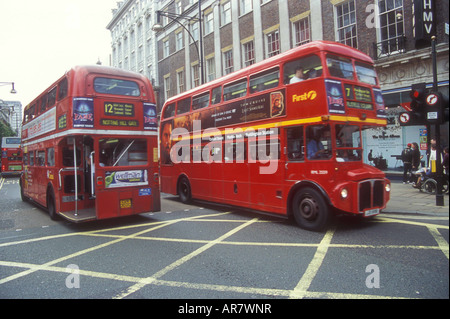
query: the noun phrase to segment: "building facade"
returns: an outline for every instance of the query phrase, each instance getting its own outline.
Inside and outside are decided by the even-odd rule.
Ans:
[[[0,100],[0,120],[4,124],[8,124],[15,133],[16,131],[16,136],[20,136],[21,132],[22,122],[22,103],[19,101],[8,101]]]
[[[112,10],[113,17],[106,27],[111,33],[111,58],[110,65],[119,68],[141,73],[147,77],[154,83],[156,78],[157,70],[157,58],[155,53],[156,43],[156,34],[151,30],[154,23],[155,7],[155,1],[151,0],[126,0],[117,2],[117,7]]]
[[[136,58],[132,58],[131,42],[139,43],[132,35],[132,31],[125,31],[126,22],[116,23],[115,19],[127,11],[131,21],[140,21],[129,14],[137,4],[147,6],[148,12],[143,19],[144,30],[150,33],[148,37],[155,46],[153,67],[157,65],[149,74],[158,92],[158,106],[160,110],[166,99],[201,84],[201,71],[206,82],[217,78],[302,44],[316,40],[336,41],[352,46],[374,58],[389,117],[387,128],[366,130],[363,137],[367,152],[373,148],[373,155],[385,158],[390,169],[403,164],[396,159],[408,142],[417,142],[425,155],[427,137],[435,133],[427,131],[427,126],[404,127],[399,125],[398,117],[410,100],[409,93],[412,84],[422,82],[431,88],[433,81],[430,34],[436,35],[437,51],[437,74],[439,90],[448,96],[449,64],[448,60],[449,46],[448,24],[449,20],[449,1],[430,0],[202,0],[199,7],[199,1],[191,0],[132,1],[127,0],[118,10],[108,28],[116,24],[116,33],[112,30],[113,46],[113,66],[130,69],[130,65],[135,66],[137,71],[141,71]],[[442,128],[442,145],[448,145],[448,121]],[[161,31],[152,33],[150,24],[158,22],[165,28]],[[159,21],[156,16],[157,11],[161,11]],[[137,32],[137,24],[132,28]]]

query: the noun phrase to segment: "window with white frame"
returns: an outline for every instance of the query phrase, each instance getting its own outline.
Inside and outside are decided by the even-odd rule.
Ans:
[[[240,15],[243,15],[251,11],[252,9],[252,5],[253,1],[251,0],[240,0],[240,4],[239,9],[240,11]]]
[[[198,28],[199,24],[200,23],[196,22],[190,25],[190,30],[193,38],[196,42],[199,38],[199,30]]]
[[[180,31],[175,34],[176,42],[176,49],[177,51],[182,49],[183,47],[183,33],[184,32]]]
[[[280,53],[280,45],[279,32],[277,29],[276,31],[269,33],[266,35],[267,47],[267,56],[270,57],[274,56]]]
[[[255,58],[254,43],[253,41],[249,41],[249,42],[243,44],[243,55],[244,61],[243,61],[245,66],[249,66],[255,63]]]
[[[294,34],[295,38],[294,40],[295,46],[299,46],[306,43],[310,42],[311,38],[310,33],[310,27],[309,16],[307,17],[302,19],[298,21],[293,24],[294,28]]]
[[[199,64],[197,64],[192,66],[192,86],[195,87],[199,86],[200,84],[200,74],[199,69],[200,71]]]
[[[167,39],[168,40],[163,40],[163,57],[165,58],[169,56],[170,54],[169,40]]]
[[[403,0],[378,0],[380,28],[379,27],[381,47],[381,54],[389,54],[403,51],[403,43],[402,38],[404,34],[404,20],[402,17],[404,16],[403,9]]]
[[[222,26],[227,24],[231,22],[231,1],[230,1],[223,3],[221,7],[221,24]]]
[[[216,58],[210,58],[206,60],[207,81],[211,81],[215,79],[216,77],[215,59]]]
[[[177,72],[177,94],[181,93],[185,91],[184,80],[184,71],[182,70]]]
[[[355,2],[356,1],[352,0],[345,3],[336,6],[337,30],[337,38],[338,42],[345,44],[352,47],[357,48],[357,34],[356,17]]]
[[[232,50],[230,50],[223,53],[223,57],[224,73],[225,75],[230,73],[233,72],[234,67],[233,58],[233,54]]]
[[[204,18],[205,28],[205,34],[208,34],[214,31],[214,16],[212,10],[210,13],[206,14]]]
[[[168,77],[164,77],[164,85],[165,91],[164,89],[165,95],[165,99],[167,99],[171,97],[170,94],[171,87],[170,83],[171,79],[169,75]]]
[[[179,0],[175,2],[175,8],[176,14],[182,14],[182,5],[181,0]]]

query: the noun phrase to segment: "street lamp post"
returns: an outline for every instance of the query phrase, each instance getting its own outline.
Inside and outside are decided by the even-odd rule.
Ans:
[[[0,86],[7,85],[11,84],[12,86],[12,88],[10,92],[11,94],[15,94],[18,92],[15,90],[14,83],[15,82],[0,82]]]
[[[197,50],[199,58],[200,83],[201,84],[205,83],[204,71],[203,56],[203,48],[202,21],[201,0],[198,0],[198,18],[193,17],[183,14],[177,14],[168,12],[160,11],[156,11],[157,19],[157,23],[152,27],[152,31],[159,32],[164,30],[164,26],[161,24],[160,19],[161,15],[169,18],[173,20],[182,26],[186,31],[189,35],[193,42]],[[198,21],[199,25],[199,35],[198,46],[195,39],[189,30],[183,23],[178,20],[180,19],[185,19],[189,21]]]

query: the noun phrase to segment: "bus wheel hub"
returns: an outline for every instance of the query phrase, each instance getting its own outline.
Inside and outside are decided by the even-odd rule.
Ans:
[[[318,212],[319,209],[315,201],[311,198],[305,198],[301,201],[300,206],[300,213],[302,217],[308,220],[312,220],[316,219]]]

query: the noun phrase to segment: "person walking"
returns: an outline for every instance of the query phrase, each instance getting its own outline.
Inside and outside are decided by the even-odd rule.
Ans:
[[[416,179],[415,172],[418,171],[421,165],[421,159],[422,157],[419,148],[418,144],[415,142],[412,143],[412,156],[410,181],[410,183],[414,183]]]
[[[442,162],[444,174],[447,178],[448,180],[449,174],[449,148],[448,146],[444,148],[444,153],[443,162]]]
[[[412,158],[413,152],[411,148],[411,143],[408,143],[406,148],[402,151],[401,157],[403,162],[403,184],[405,184],[409,182],[411,170],[412,168]]]

